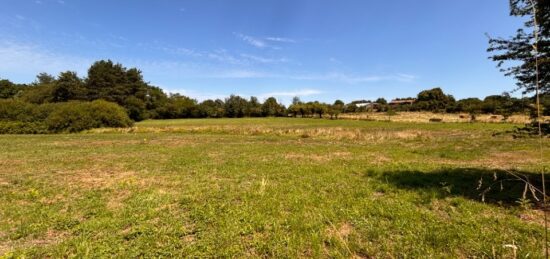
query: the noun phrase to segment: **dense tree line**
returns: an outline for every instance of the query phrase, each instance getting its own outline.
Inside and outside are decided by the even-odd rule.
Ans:
[[[284,116],[321,118],[326,117],[337,119],[341,113],[403,111],[422,111],[479,114],[483,113],[500,114],[506,116],[516,113],[527,113],[533,109],[533,98],[515,98],[507,94],[490,96],[483,99],[473,98],[457,100],[451,95],[446,94],[439,88],[422,91],[414,98],[402,98],[389,102],[382,97],[374,101],[358,100],[345,104],[341,99],[329,104],[317,101],[303,102],[298,97],[294,98],[291,105],[287,108],[272,96],[262,102],[255,97],[245,98],[234,94],[224,99],[198,101],[179,94],[166,94],[163,90],[144,81],[141,71],[136,68],[126,68],[109,60],[103,60],[94,63],[88,70],[87,76],[83,78],[71,71],[61,72],[57,77],[44,73],[37,75],[36,81],[28,85],[16,84],[6,80],[0,80],[0,106],[4,111],[13,110],[20,111],[18,115],[0,116],[0,123],[4,122],[5,132],[12,131],[17,123],[28,123],[33,122],[52,122],[53,119],[45,120],[57,109],[65,110],[67,120],[64,127],[41,124],[39,128],[55,132],[64,131],[76,131],[89,128],[112,125],[130,125],[129,121],[139,121],[145,119],[208,118],[270,117]],[[92,106],[97,108],[101,106],[119,115],[122,110],[128,119],[115,115],[118,121],[108,120],[104,123],[92,122],[97,118],[93,118],[83,126],[73,126],[78,113]],[[545,107],[544,114],[550,115],[550,95],[543,95],[542,102]],[[80,117],[89,119],[98,113],[91,113]],[[103,102],[96,102],[91,106],[87,104],[99,100]],[[71,109],[76,110],[69,115]],[[38,115],[33,120],[32,115]]]
[[[167,94],[159,88],[151,85],[144,81],[141,71],[136,68],[127,69],[120,64],[116,64],[109,60],[103,60],[94,63],[88,70],[87,77],[81,78],[75,72],[69,71],[60,73],[57,77],[44,73],[38,75],[36,81],[28,85],[15,84],[7,80],[0,80],[0,99],[14,99],[25,102],[35,104],[60,103],[72,101],[86,101],[103,100],[115,103],[123,107],[131,119],[135,121],[146,119],[196,118],[243,117],[286,116],[286,107],[272,97],[268,98],[262,103],[255,96],[248,99],[233,95],[223,100],[206,100],[200,103],[193,99],[179,94]]]

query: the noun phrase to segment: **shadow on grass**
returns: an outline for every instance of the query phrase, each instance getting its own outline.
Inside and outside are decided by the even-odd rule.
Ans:
[[[536,207],[542,208],[542,194],[537,192],[536,188],[541,189],[542,183],[540,174],[531,172],[513,171],[472,168],[454,168],[427,172],[419,171],[370,172],[366,175],[370,177],[377,177],[382,181],[402,189],[415,190],[422,191],[423,194],[438,198],[457,196],[461,196],[469,199],[508,206],[515,206],[527,203],[531,203]],[[534,188],[526,188],[525,182],[518,179],[518,176],[530,183]],[[546,186],[550,186],[550,179],[546,179]]]

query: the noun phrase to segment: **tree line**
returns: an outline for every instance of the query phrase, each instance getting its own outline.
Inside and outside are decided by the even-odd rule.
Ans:
[[[130,125],[129,121],[140,121],[146,119],[207,118],[274,117],[324,117],[337,118],[342,113],[402,111],[422,111],[478,114],[483,113],[500,114],[506,116],[516,113],[527,113],[533,109],[533,98],[516,98],[506,94],[489,96],[483,99],[471,98],[457,100],[451,95],[446,94],[439,88],[422,91],[414,98],[404,98],[388,101],[381,97],[374,101],[359,100],[348,103],[338,100],[329,104],[317,101],[303,102],[296,96],[288,107],[279,102],[272,96],[262,102],[256,97],[244,98],[233,94],[225,99],[205,100],[201,102],[181,94],[167,94],[163,90],[144,81],[141,70],[134,68],[127,68],[120,64],[107,60],[101,60],[92,64],[88,70],[85,78],[79,77],[75,72],[69,71],[61,72],[57,77],[44,73],[38,74],[34,82],[29,84],[17,84],[5,79],[0,81],[0,114],[0,121],[4,127],[4,132],[12,131],[23,122],[46,122],[47,115],[58,109],[65,111],[65,118],[76,118],[78,114],[89,108],[85,103],[101,100],[104,101],[94,103],[93,107],[105,106],[104,112],[110,109],[113,114],[125,113],[128,118],[116,117],[117,121],[101,119],[73,128],[74,121],[65,122],[65,126],[42,126],[38,128],[56,132],[61,131],[77,131],[89,128],[114,125]],[[544,114],[550,113],[550,95],[543,95]],[[80,117],[89,118],[96,113],[91,113]],[[403,104],[399,100],[410,100]],[[96,122],[106,121],[104,124]],[[72,114],[67,114],[73,109]]]

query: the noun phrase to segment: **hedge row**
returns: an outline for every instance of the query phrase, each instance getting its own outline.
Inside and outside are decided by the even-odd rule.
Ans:
[[[0,134],[37,134],[44,133],[77,132],[93,128],[108,127],[126,127],[131,126],[133,122],[128,116],[124,108],[114,103],[101,100],[89,102],[83,102],[75,101],[59,103],[35,104],[14,100],[0,100]]]

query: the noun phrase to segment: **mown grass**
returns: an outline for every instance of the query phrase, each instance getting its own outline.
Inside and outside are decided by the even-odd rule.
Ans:
[[[550,155],[545,149],[543,163],[537,159],[536,139],[513,139],[507,135],[492,135],[514,128],[511,124],[402,123],[309,119],[268,118],[264,119],[220,119],[143,121],[130,130],[101,129],[79,134],[55,135],[0,135],[0,253],[7,257],[183,257],[405,257],[510,257],[514,251],[504,245],[515,245],[519,256],[542,257],[543,231],[540,211],[519,207],[516,202],[521,196],[522,186],[508,184],[502,192],[495,188],[482,203],[477,188],[480,177],[490,182],[494,174],[505,177],[503,170],[518,170],[535,180],[542,165],[548,166]]]

